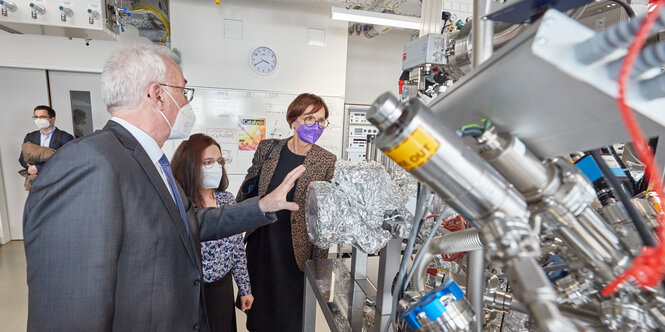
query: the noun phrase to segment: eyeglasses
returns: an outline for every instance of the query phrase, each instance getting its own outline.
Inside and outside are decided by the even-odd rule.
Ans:
[[[223,157],[216,160],[212,158],[207,158],[203,160],[203,166],[207,169],[209,169],[213,167],[216,162],[224,168],[225,162]]]
[[[311,116],[307,116],[309,117],[304,118],[304,124],[309,127],[313,127],[316,124],[318,124],[323,127],[326,128],[329,126],[330,122],[326,119],[321,119],[317,120],[313,117]]]
[[[32,116],[33,119],[47,119],[47,120],[51,118],[50,116]]]
[[[169,85],[169,84],[162,83],[158,83],[159,85],[164,86],[170,87],[183,89],[183,94],[187,100],[189,102],[191,102],[193,100],[195,89],[182,86]]]

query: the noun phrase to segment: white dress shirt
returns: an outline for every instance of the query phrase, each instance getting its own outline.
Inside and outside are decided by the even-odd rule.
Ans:
[[[112,117],[111,120],[121,125],[132,134],[146,152],[160,175],[173,199],[174,196],[169,184],[165,173],[159,162],[160,158],[165,154],[163,152],[157,143],[151,136],[127,121],[116,117]]]
[[[48,147],[50,146],[50,142],[53,135],[54,131],[56,127],[55,126],[46,134],[44,134],[40,129],[40,146],[44,147]]]

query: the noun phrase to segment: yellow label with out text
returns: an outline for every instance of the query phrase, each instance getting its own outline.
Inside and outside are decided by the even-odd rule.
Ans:
[[[433,137],[426,132],[420,127],[419,127],[405,139],[395,147],[384,153],[406,170],[412,170],[426,163],[435,154],[441,144]]]

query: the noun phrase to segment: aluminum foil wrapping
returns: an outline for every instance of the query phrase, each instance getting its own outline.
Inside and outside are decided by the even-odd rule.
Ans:
[[[523,313],[515,311],[511,311],[506,314],[494,312],[489,313],[487,316],[487,321],[482,330],[492,332],[526,332],[535,331],[535,329],[530,329],[529,316]]]
[[[363,162],[337,161],[333,182],[311,182],[308,189],[306,209],[306,218],[308,226],[308,232],[311,242],[322,248],[328,248],[335,244],[344,243],[353,245],[365,252],[373,254],[378,253],[393,236],[393,232],[396,236],[407,234],[413,217],[403,205],[409,199],[403,197],[399,187],[393,181],[383,166],[375,162]]]
[[[395,185],[398,187],[402,197],[403,197],[407,200],[410,198],[415,198],[417,194],[417,185],[418,181],[408,172],[402,168],[398,166],[394,167],[391,167],[388,172]]]

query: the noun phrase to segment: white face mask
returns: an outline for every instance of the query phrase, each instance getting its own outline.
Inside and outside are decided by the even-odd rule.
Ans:
[[[210,188],[214,189],[219,187],[221,180],[223,176],[223,168],[219,163],[215,162],[210,168],[205,168],[207,167],[202,166],[202,186],[205,188]]]
[[[34,121],[36,125],[39,129],[44,129],[49,127],[50,125],[50,124],[49,120],[45,119],[41,119],[37,118],[39,119],[34,119]]]
[[[196,116],[192,108],[191,104],[187,104],[181,107],[177,103],[173,97],[162,86],[162,89],[173,101],[179,109],[176,119],[173,125],[171,125],[166,117],[163,112],[158,109],[156,110],[160,113],[167,123],[171,130],[168,139],[185,139],[189,137],[191,133],[193,127],[196,121]]]

